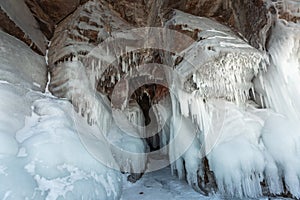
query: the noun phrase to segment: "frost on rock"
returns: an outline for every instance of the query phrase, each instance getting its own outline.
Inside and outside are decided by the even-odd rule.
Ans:
[[[153,41],[142,39],[152,31],[148,29],[141,34],[137,31],[127,31],[133,27],[111,10],[105,1],[91,0],[80,7],[58,25],[49,52],[49,62],[51,73],[50,89],[53,94],[70,101],[45,96],[32,90],[42,90],[45,86],[44,61],[6,34],[0,33],[3,38],[2,58],[0,68],[1,75],[0,94],[3,100],[1,113],[9,113],[7,118],[1,117],[0,141],[5,141],[0,147],[0,184],[9,183],[4,188],[0,187],[0,197],[15,199],[31,198],[36,199],[119,199],[121,191],[120,173],[107,168],[112,165],[117,169],[131,174],[128,179],[134,181],[147,170],[147,161],[153,159],[146,154],[151,150],[146,143],[147,142],[155,148],[167,147],[161,152],[172,161],[171,166],[172,173],[183,179],[196,190],[207,195],[217,192],[226,198],[258,198],[264,195],[288,195],[300,199],[299,142],[300,99],[299,76],[299,25],[277,20],[272,28],[267,48],[270,56],[269,63],[265,59],[264,54],[249,45],[241,36],[236,34],[229,28],[207,18],[198,17],[175,10],[164,26],[191,36],[195,41],[188,40],[174,41],[177,52],[167,53],[156,50],[138,50],[147,44],[149,48],[164,48],[165,43],[161,42],[158,46],[151,46]],[[152,88],[140,87],[141,93],[131,91],[130,81],[122,78],[127,76],[135,78],[132,84],[139,84],[147,79],[138,77],[139,65],[154,62],[156,66],[143,71],[144,75],[155,75],[157,80],[168,80],[169,86],[159,90],[157,85]],[[144,94],[152,107],[155,119],[161,127],[156,136],[148,140],[143,138],[149,135],[145,126],[146,117],[140,107],[138,100],[144,97],[137,94]],[[159,65],[171,60],[175,71],[181,78],[180,82],[169,74]],[[7,60],[13,53],[19,51],[13,48],[20,48],[27,57],[31,60]],[[265,103],[260,110],[253,101],[256,91]],[[11,188],[13,184],[18,184],[13,171],[29,185]],[[27,70],[15,68],[24,64]],[[72,103],[79,114],[73,113]],[[113,91],[117,86],[120,91]],[[256,77],[255,85],[252,81]],[[133,99],[130,92],[134,92]]]
[[[260,117],[253,114],[251,109],[241,108],[233,103],[224,100],[208,99],[204,102],[200,96],[195,95],[195,92],[191,94],[181,91],[179,98],[180,105],[175,112],[180,114],[171,125],[171,138],[174,137],[174,133],[184,132],[184,139],[178,140],[179,143],[170,148],[170,156],[176,156],[176,150],[179,150],[178,146],[183,146],[184,141],[195,135],[192,143],[182,156],[172,164],[172,168],[176,171],[179,178],[186,178],[189,184],[199,192],[207,194],[216,190],[223,195],[242,197],[258,197],[262,195],[261,183],[264,175],[264,155],[260,140],[262,127],[264,122]],[[207,155],[208,164],[205,160]]]
[[[87,74],[84,65],[79,61],[68,61],[70,62],[59,63],[55,68],[54,74],[51,79],[51,83],[50,88],[53,93],[60,97],[64,97],[70,100],[75,107],[75,109],[87,119],[90,124],[101,123],[101,129],[103,132],[107,132],[112,120],[110,111],[107,106],[110,106],[102,95],[97,92],[94,84],[95,78],[93,74]]]
[[[98,45],[110,36],[115,31],[123,29],[127,29],[132,28],[128,23],[118,16],[115,12],[110,10],[107,3],[103,1],[92,0],[79,7],[75,12],[60,23],[56,29],[49,52],[49,59],[50,67],[54,67],[54,65],[60,62],[75,60],[80,60]]]
[[[183,84],[175,82],[176,98],[172,97],[173,113],[173,119],[171,123],[171,139],[179,132],[184,132],[186,141],[189,136],[195,137],[191,145],[181,157],[173,163],[172,167],[180,178],[186,178],[189,184],[197,190],[206,194],[215,190],[217,186],[219,192],[233,196],[244,197],[242,196],[257,197],[263,195],[260,183],[263,179],[264,165],[264,158],[259,144],[260,132],[264,122],[259,118],[242,110],[249,98],[249,90],[253,88],[252,79],[257,75],[262,57],[262,53],[252,47],[233,33],[230,29],[216,22],[206,18],[192,16],[175,10],[173,17],[166,22],[166,26],[191,33],[196,41],[189,47],[180,53],[181,61],[177,62],[178,58],[175,59],[175,70],[183,77]],[[185,140],[181,139],[174,147],[170,146],[170,157],[177,155],[178,146],[182,146]],[[239,155],[234,153],[239,147],[243,147],[248,156]],[[246,128],[236,130],[237,126]],[[248,165],[242,160],[249,160]],[[237,168],[241,171],[236,176]]]
[[[75,12],[60,23],[55,32],[49,51],[49,62],[51,73],[50,91],[56,96],[66,98],[71,101],[79,113],[87,117],[88,121],[92,124],[96,122],[105,122],[109,127],[110,121],[107,113],[100,115],[98,114],[105,111],[105,102],[98,102],[103,99],[97,91],[97,85],[103,73],[110,63],[116,59],[115,55],[107,49],[102,49],[107,57],[104,56],[102,60],[96,59],[87,55],[114,32],[121,29],[125,29],[130,27],[128,23],[123,20],[112,11],[109,11],[107,3],[102,1],[89,1],[78,8]],[[108,131],[107,127],[103,127],[103,131]],[[105,119],[98,119],[103,116]],[[99,104],[100,108],[96,108]]]
[[[300,2],[297,0],[281,0],[276,2],[275,1],[275,5],[278,11],[279,17],[281,19],[286,19],[284,20],[295,22],[295,23],[300,22]]]

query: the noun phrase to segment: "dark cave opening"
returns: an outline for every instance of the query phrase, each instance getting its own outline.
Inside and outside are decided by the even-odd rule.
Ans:
[[[135,99],[140,107],[142,111],[144,116],[145,122],[144,126],[146,127],[150,125],[150,123],[153,124],[158,124],[157,118],[155,116],[152,109],[151,108],[159,99],[164,98],[167,94],[168,96],[169,92],[167,88],[161,85],[157,84],[145,84],[137,89],[133,94],[130,99]],[[160,139],[160,131],[161,131],[159,127],[155,127],[157,128],[157,130],[156,134],[146,138],[146,141],[150,149],[150,152],[158,150],[161,148],[160,143],[158,142]]]

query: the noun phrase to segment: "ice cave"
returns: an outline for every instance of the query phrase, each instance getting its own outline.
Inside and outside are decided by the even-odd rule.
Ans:
[[[74,0],[0,0],[0,200],[147,200],[154,199],[160,200],[281,199],[300,199],[300,0]]]

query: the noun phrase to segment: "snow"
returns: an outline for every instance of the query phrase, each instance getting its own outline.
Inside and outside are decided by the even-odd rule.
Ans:
[[[33,112],[31,117],[26,117],[25,126],[17,132],[15,142],[16,150],[20,149],[18,156],[9,155],[5,157],[1,157],[1,161],[8,170],[8,176],[1,176],[1,185],[7,185],[7,191],[10,187],[15,189],[9,195],[10,198],[16,199],[31,198],[35,193],[42,196],[42,199],[55,199],[63,197],[65,199],[76,199],[80,198],[89,199],[93,199],[97,198],[104,199],[118,199],[121,192],[120,184],[121,178],[119,172],[109,169],[89,154],[81,142],[78,136],[78,130],[74,123],[79,121],[73,119],[73,113],[75,116],[72,105],[68,101],[46,97],[42,97],[33,103]],[[11,187],[24,176],[23,183],[27,185],[26,187]],[[15,168],[11,167],[6,158],[11,159]],[[86,123],[84,118],[76,117],[81,119],[81,123]],[[15,196],[24,193],[25,196],[21,197]],[[6,184],[9,179],[12,185]],[[84,128],[87,132],[92,130]],[[7,154],[1,152],[2,156]],[[6,145],[5,149],[9,150]],[[1,192],[1,196],[5,193]]]
[[[124,177],[123,182],[123,193],[120,200],[150,200],[154,199],[165,200],[182,200],[186,199],[193,200],[214,200],[225,199],[220,194],[216,194],[209,196],[204,196],[192,189],[185,181],[176,179],[176,176],[172,176],[170,172],[170,167],[166,167],[166,168],[153,172],[145,174],[142,179],[135,183],[128,182]],[[263,200],[283,200],[283,199],[287,200],[288,198],[262,197],[256,199]],[[242,198],[246,200],[246,199],[250,200],[252,198]],[[234,198],[227,198],[230,199],[236,199]]]
[[[169,199],[180,200],[186,199],[193,200],[208,200],[219,199],[219,197],[207,197],[200,194],[193,190],[186,182],[182,180],[178,180],[176,177],[171,175],[170,171],[170,167],[168,167],[157,171],[145,174],[141,180],[134,184],[126,181],[124,178],[123,185],[123,193],[120,200],[149,200],[156,199],[165,200]]]

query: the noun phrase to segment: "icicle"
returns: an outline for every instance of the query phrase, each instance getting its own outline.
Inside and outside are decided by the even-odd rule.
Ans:
[[[113,75],[111,75],[110,79],[111,77],[111,83],[114,84],[115,84],[115,76]]]

